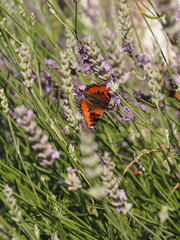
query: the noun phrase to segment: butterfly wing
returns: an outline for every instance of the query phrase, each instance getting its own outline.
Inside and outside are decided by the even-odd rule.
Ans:
[[[107,85],[101,84],[103,85],[92,84],[88,86],[87,86],[85,90],[85,95],[86,97],[91,96],[95,98],[101,99],[101,102],[104,102],[104,106],[108,104],[111,98],[111,95],[108,90],[106,86]]]
[[[111,98],[111,95],[108,90],[106,86],[107,85],[102,85],[92,84],[88,86],[87,86],[84,92],[85,98],[82,99],[79,105],[80,113],[82,114],[83,118],[83,119],[88,127],[89,128],[91,128],[95,126],[96,125],[107,106]]]
[[[88,128],[91,128],[95,126],[99,120],[103,112],[103,110],[93,110],[89,111],[88,105],[88,101],[87,103],[86,99],[82,99],[79,105],[80,113],[82,114],[84,122],[85,122]]]

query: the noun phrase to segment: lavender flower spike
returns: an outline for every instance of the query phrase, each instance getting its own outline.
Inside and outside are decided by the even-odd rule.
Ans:
[[[78,176],[77,176],[75,172],[76,172],[76,169],[73,169],[70,167],[67,168],[68,173],[67,177],[65,181],[65,182],[68,186],[68,190],[71,191],[75,191],[80,188],[82,188],[82,185],[80,180]]]
[[[96,43],[93,36],[89,36],[85,38],[84,39],[85,46],[80,49],[79,52],[81,54],[84,61],[84,63],[90,64],[89,65],[94,73],[100,81],[105,81],[112,80],[115,78],[113,70],[107,62],[108,61],[105,61],[100,52],[100,50],[96,45]]]
[[[34,150],[38,157],[42,159],[41,165],[44,166],[48,166],[53,164],[55,160],[59,158],[60,154],[58,151],[54,150],[52,146],[48,141],[48,137],[47,135],[43,135],[42,130],[38,127],[36,122],[34,120],[33,122],[34,116],[34,115],[32,111],[27,109],[24,105],[15,108],[15,112],[17,117],[16,120],[17,124],[23,129],[26,135],[28,140],[31,142],[31,146],[33,150]]]

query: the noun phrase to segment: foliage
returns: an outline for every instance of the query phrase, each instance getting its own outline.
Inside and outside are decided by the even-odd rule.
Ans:
[[[176,1],[143,1],[129,0],[85,1],[67,0],[61,1],[23,0],[0,0],[0,135],[0,239],[62,239],[180,239],[179,206],[180,199],[179,190],[180,164],[179,159],[179,149],[180,143],[179,126],[180,112],[179,108],[180,92],[180,51],[179,30],[180,12]],[[78,110],[78,105],[83,96],[85,87],[93,83],[107,85],[112,96],[109,105],[94,129],[87,129]],[[157,38],[154,26],[159,26],[158,35],[167,37],[162,40]]]

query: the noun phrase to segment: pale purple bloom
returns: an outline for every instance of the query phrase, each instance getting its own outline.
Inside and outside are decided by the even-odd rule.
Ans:
[[[84,62],[85,63],[89,64],[90,67],[94,74],[98,76],[96,77],[101,81],[106,81],[115,79],[114,73],[112,67],[111,68],[107,62],[108,61],[105,61],[103,56],[101,55],[100,50],[96,45],[96,41],[95,43],[94,38],[95,37],[89,36],[85,38],[84,37],[85,47],[80,48],[79,52],[81,55]]]
[[[79,189],[80,188],[82,188],[82,185],[80,180],[78,176],[77,176],[75,172],[76,172],[76,169],[73,169],[70,167],[67,168],[68,173],[67,177],[65,181],[66,185],[67,184],[69,192],[70,191],[75,191]]]
[[[45,92],[49,94],[52,92],[52,86],[46,86],[45,88]]]
[[[47,59],[44,61],[46,65],[58,70],[59,70],[59,65],[52,59]]]
[[[137,98],[141,98],[142,94],[141,91],[136,90],[134,91],[133,92],[134,96]]]
[[[132,117],[128,116],[126,116],[120,120],[123,122],[124,124],[124,122],[128,122],[132,120]]]
[[[16,93],[17,92],[11,91],[11,96],[15,98],[16,99],[18,99],[18,97]]]
[[[122,111],[126,113],[127,114],[132,111],[126,106],[122,108]]]
[[[132,54],[132,53],[134,50],[134,48],[129,44],[125,42],[122,42],[122,47],[123,51],[128,53],[128,54],[133,60],[135,65],[137,66],[138,65],[143,71],[144,69],[144,65],[147,65],[150,61],[148,57],[143,53],[135,54],[136,53]]]
[[[150,61],[148,57],[143,53],[139,53],[141,54],[138,54],[134,57],[136,57],[136,61],[134,60],[135,65],[137,65],[138,64],[140,68],[144,69],[144,65],[147,65]]]
[[[132,51],[134,50],[128,43],[124,42],[122,42],[122,49],[125,53],[126,51],[131,57],[132,55]]]
[[[116,209],[116,210],[118,213],[122,213],[123,211],[123,210],[122,206],[118,206]]]
[[[76,169],[72,169],[72,167],[68,167],[67,170],[68,172],[72,173],[72,174],[76,172]]]
[[[179,152],[178,148],[177,148],[174,146],[172,146],[172,149],[173,151],[176,155],[180,153]]]
[[[106,71],[112,71],[113,72],[112,68],[109,66],[108,62],[104,62],[103,66]]]
[[[83,60],[86,62],[89,58],[88,54],[83,53],[82,56]]]
[[[180,177],[180,173],[176,173],[176,175],[179,179]]]
[[[77,83],[75,83],[73,89],[74,93],[73,91],[73,95],[78,99],[80,98],[78,97],[84,97],[84,91],[86,87],[87,86],[83,85],[78,86]]]
[[[69,185],[65,183],[62,179],[58,179],[58,182],[59,184],[67,187]]]
[[[174,15],[176,19],[176,21],[180,21],[180,8],[179,8],[175,11]]]
[[[147,112],[148,110],[146,106],[147,105],[141,104],[139,104],[139,108],[140,107],[142,111]]]
[[[180,79],[177,75],[173,74],[172,77],[177,85],[180,85]]]
[[[23,105],[20,106],[15,108],[15,112],[17,117],[16,120],[17,124],[22,128],[27,138],[31,144],[32,148],[39,158],[43,159],[40,163],[40,165],[44,166],[48,166],[53,164],[56,159],[59,158],[60,154],[58,151],[53,149],[52,145],[48,142],[48,136],[42,133],[42,130],[38,127],[36,122],[33,120],[34,116],[32,110],[29,110]]]
[[[109,103],[109,106],[113,108],[119,108],[119,106],[121,102],[121,101],[117,95],[113,94],[111,97],[111,99]],[[108,84],[106,85],[108,86]],[[108,88],[110,87],[106,87]]]
[[[46,159],[43,159],[40,163],[41,166],[46,166],[44,167],[52,165],[54,163],[54,159],[50,160],[50,161]]]
[[[118,191],[118,196],[120,200],[124,202],[125,200],[126,202],[127,198],[124,190],[122,189]]]
[[[51,153],[51,155],[52,159],[56,159],[60,157],[60,152],[58,152],[58,151],[53,149]]]

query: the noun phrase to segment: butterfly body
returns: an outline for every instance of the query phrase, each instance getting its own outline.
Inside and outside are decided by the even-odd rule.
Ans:
[[[80,102],[79,107],[81,115],[82,114],[84,122],[85,122],[88,128],[92,128],[96,125],[104,111],[106,109],[111,98],[111,94],[109,92],[107,88],[104,84],[99,85],[95,84],[90,84],[92,85],[87,86],[84,92],[84,97]]]

